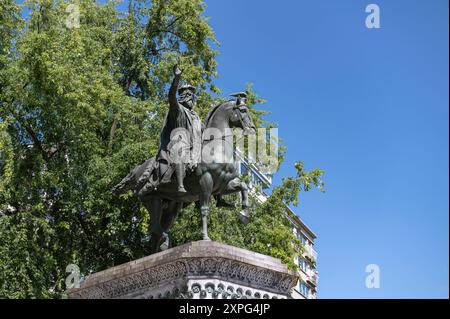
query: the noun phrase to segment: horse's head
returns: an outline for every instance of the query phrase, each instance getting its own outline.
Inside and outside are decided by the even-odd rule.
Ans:
[[[230,100],[231,101],[224,102],[214,107],[209,113],[206,118],[205,124],[205,128],[214,128],[218,129],[222,131],[231,128],[235,128],[242,129],[244,135],[255,134],[256,130],[251,117],[248,106],[244,103],[240,103],[236,101]]]
[[[233,106],[229,110],[229,126],[232,128],[239,128],[243,129],[244,135],[254,134],[256,133],[256,129],[254,125],[247,105],[243,103],[239,104],[235,101],[231,101]]]

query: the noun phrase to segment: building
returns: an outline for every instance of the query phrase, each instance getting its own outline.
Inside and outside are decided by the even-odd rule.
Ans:
[[[291,296],[296,299],[317,299],[318,273],[316,269],[317,253],[314,249],[314,242],[317,236],[314,233],[287,205],[286,212],[288,218],[291,222],[293,231],[303,244],[305,249],[303,255],[294,260],[299,267],[299,280],[292,292]],[[249,176],[249,181],[248,185],[250,194],[263,203],[267,199],[267,195],[263,191],[270,187],[272,182],[272,176],[262,173],[258,166],[246,159],[241,152],[236,151],[236,163],[239,173]]]
[[[303,244],[305,250],[302,256],[297,258],[296,263],[299,267],[299,273],[300,279],[293,291],[292,296],[295,298],[317,299],[318,273],[316,269],[317,253],[314,248],[314,240],[316,239],[316,235],[311,230],[289,207],[286,206],[289,220],[292,222],[292,227],[293,231]]]

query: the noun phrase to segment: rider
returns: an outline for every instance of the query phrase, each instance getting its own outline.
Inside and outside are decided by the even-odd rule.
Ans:
[[[238,92],[230,95],[236,98],[236,105],[238,106],[242,105],[246,105],[247,97],[247,93],[245,92]]]
[[[175,65],[173,69],[174,77],[172,84],[169,90],[169,110],[167,114],[164,126],[161,132],[160,146],[157,158],[159,165],[160,178],[164,181],[169,181],[174,169],[175,170],[178,188],[178,193],[187,193],[183,181],[186,169],[186,163],[190,169],[194,169],[200,159],[201,143],[201,122],[199,117],[193,109],[196,100],[195,91],[195,87],[185,84],[178,88],[182,71]],[[179,99],[175,96],[178,90]],[[180,158],[180,150],[184,157]],[[185,157],[189,153],[189,158]]]

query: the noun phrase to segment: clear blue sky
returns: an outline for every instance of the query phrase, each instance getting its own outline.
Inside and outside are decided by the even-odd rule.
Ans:
[[[295,174],[293,162],[303,160],[308,168],[319,167],[326,171],[326,194],[314,191],[304,195],[296,212],[318,235],[317,241],[319,280],[318,298],[427,298],[431,297],[448,298],[449,277],[448,178],[449,153],[448,90],[448,1],[359,1],[355,0],[329,1],[320,0],[298,1],[227,0],[223,1],[207,1],[206,13],[221,45],[218,59],[220,76],[216,82],[226,94],[243,89],[246,82],[253,82],[255,90],[269,102],[263,107],[273,112],[269,119],[279,124],[279,133],[288,149],[286,161],[275,177],[276,184],[282,177]],[[381,289],[365,289],[365,265],[375,263],[381,267]],[[370,3],[379,4],[381,11],[381,29],[366,29],[365,24],[365,6]]]

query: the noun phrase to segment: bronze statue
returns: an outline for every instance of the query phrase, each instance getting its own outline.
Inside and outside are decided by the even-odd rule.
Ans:
[[[198,115],[192,110],[195,102],[195,88],[188,85],[179,88],[180,99],[176,100],[176,93],[182,72],[175,65],[174,70],[174,79],[169,91],[169,101],[170,107],[161,134],[160,149],[157,156],[149,159],[131,172],[117,185],[112,189],[116,193],[121,193],[132,189],[149,212],[151,216],[150,234],[151,232],[150,250],[152,254],[158,251],[164,233],[168,232],[175,218],[184,205],[198,201],[202,220],[202,239],[209,240],[207,229],[207,218],[209,210],[210,197],[215,196],[223,206],[226,206],[220,196],[241,191],[242,201],[241,205],[244,212],[248,207],[248,192],[247,185],[240,180],[234,161],[233,136],[230,143],[230,133],[232,129],[243,129],[243,135],[256,133],[255,128],[245,101],[246,95],[242,92],[235,94],[236,99],[224,102],[214,107],[208,114],[205,120],[203,133]],[[172,178],[174,170],[176,178]]]

